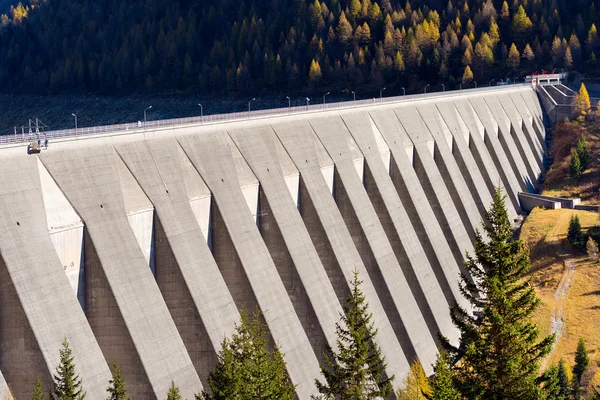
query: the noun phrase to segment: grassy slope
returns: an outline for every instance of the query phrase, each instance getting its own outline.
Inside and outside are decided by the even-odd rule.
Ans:
[[[565,243],[569,220],[573,213],[579,216],[583,229],[600,224],[599,214],[584,211],[566,210],[549,210],[535,209],[527,218],[521,230],[520,237],[529,247],[531,252],[532,268],[531,272],[537,293],[542,302],[535,315],[535,319],[543,335],[550,335],[553,315],[562,313],[564,323],[558,340],[545,365],[547,367],[563,358],[573,365],[574,354],[579,336],[586,339],[591,360],[589,369],[584,378],[584,383],[600,384],[600,373],[597,366],[600,360],[600,264],[593,263],[586,255],[572,251]],[[594,124],[585,128],[578,124],[568,124],[562,123],[557,126],[554,147],[555,163],[549,171],[543,190],[544,194],[552,195],[579,196],[585,202],[591,204],[600,204],[600,166],[598,159],[600,152],[600,128]],[[588,142],[592,158],[591,166],[584,174],[579,182],[574,183],[569,176],[570,152],[580,134],[584,134]],[[555,294],[565,271],[565,260],[573,260],[576,264],[576,270],[564,300]]]

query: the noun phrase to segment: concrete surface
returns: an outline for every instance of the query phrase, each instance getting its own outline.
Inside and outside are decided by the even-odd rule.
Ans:
[[[541,169],[545,140],[542,109],[532,88],[519,85],[495,90],[466,91],[287,115],[282,114],[222,122],[54,140],[41,155],[26,155],[23,145],[0,146],[0,166],[5,172],[5,183],[0,189],[0,367],[5,381],[19,399],[30,395],[36,375],[49,387],[63,336],[69,337],[89,398],[104,398],[109,375],[108,362],[118,358],[134,398],[162,399],[173,379],[188,399],[205,386],[222,339],[231,333],[242,309],[252,312],[260,308],[274,344],[281,346],[292,381],[301,400],[315,393],[314,379],[320,378],[319,364],[325,344],[335,347],[335,328],[354,270],[360,271],[362,286],[379,333],[376,339],[388,361],[387,373],[396,375],[395,387],[399,387],[410,363],[418,356],[428,373],[437,351],[439,332],[457,344],[459,337],[447,309],[456,302],[470,310],[458,289],[464,251],[472,248],[473,237],[498,185],[507,190],[509,215],[513,219],[521,210],[518,193],[532,189]]]

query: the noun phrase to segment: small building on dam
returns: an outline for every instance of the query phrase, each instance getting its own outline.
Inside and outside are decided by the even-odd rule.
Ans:
[[[475,233],[498,185],[505,189],[511,219],[521,212],[517,193],[532,191],[543,168],[545,135],[541,105],[532,86],[515,86],[443,93],[321,110],[276,114],[221,122],[132,130],[51,140],[47,150],[28,156],[25,143],[0,146],[0,394],[9,387],[17,399],[29,398],[37,376],[50,388],[64,337],[68,338],[88,399],[105,399],[112,361],[118,359],[133,399],[163,399],[173,379],[186,399],[206,387],[223,338],[232,334],[242,311],[260,310],[274,342],[280,346],[299,399],[307,399],[316,392],[315,384],[326,343],[335,348],[335,326],[349,290],[353,271],[357,270],[378,332],[377,339],[398,387],[417,356],[428,373],[437,355],[439,331],[456,344],[459,336],[450,319],[449,307],[457,302],[468,307],[458,288],[466,250],[472,253]]]

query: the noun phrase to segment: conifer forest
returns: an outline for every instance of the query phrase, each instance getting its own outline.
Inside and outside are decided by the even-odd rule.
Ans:
[[[400,93],[403,87],[408,91],[421,92],[426,84],[439,91],[443,83],[446,89],[489,84],[490,79],[511,81],[533,71],[575,69],[592,77],[597,70],[600,45],[597,32],[598,14],[596,3],[589,0],[407,0],[130,0],[25,0],[6,9],[0,17],[0,83],[3,92],[22,93],[90,93],[117,94],[153,92],[193,92],[235,95],[337,91],[341,93],[355,91],[378,93],[384,87],[391,93]]]

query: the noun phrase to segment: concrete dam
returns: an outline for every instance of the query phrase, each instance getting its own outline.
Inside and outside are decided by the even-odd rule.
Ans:
[[[173,379],[187,399],[205,387],[224,336],[231,335],[243,309],[251,312],[260,308],[274,343],[280,345],[299,399],[307,399],[314,393],[325,344],[336,347],[335,326],[347,295],[353,271],[357,270],[378,331],[377,339],[398,387],[417,356],[428,373],[437,353],[439,331],[456,343],[459,336],[449,317],[449,306],[456,302],[467,306],[459,291],[459,277],[466,251],[472,252],[475,232],[498,184],[506,190],[511,219],[521,213],[517,193],[531,190],[543,168],[545,141],[542,108],[532,86],[516,86],[439,94],[414,99],[336,109],[148,131],[127,132],[53,141],[41,154],[28,155],[23,144],[0,147],[0,368],[0,395],[10,389],[17,399],[29,398],[37,376],[50,389],[63,338],[68,338],[88,399],[105,399],[112,361],[118,359],[133,399],[163,399]]]

